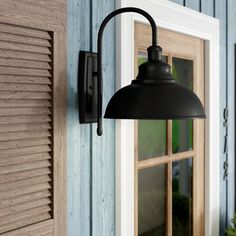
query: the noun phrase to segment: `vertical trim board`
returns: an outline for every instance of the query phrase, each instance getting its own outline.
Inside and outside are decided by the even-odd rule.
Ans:
[[[98,137],[96,132],[97,124],[92,124],[92,204],[93,208],[92,213],[92,233],[94,236],[99,235],[115,235],[115,211],[114,213],[115,205],[115,124],[114,120],[103,119],[103,136]],[[114,38],[115,34],[114,29],[115,29],[114,25],[115,17],[106,26],[103,37],[103,73],[104,77],[103,90],[103,112],[109,100],[114,93],[115,73],[115,51]],[[92,50],[96,52],[97,50],[97,42],[98,30],[102,21],[108,14],[114,10],[114,1],[110,1],[102,0],[103,1],[92,0]]]
[[[68,66],[67,70],[68,80],[67,92],[68,96],[67,126],[68,134],[67,145],[68,147],[67,152],[68,158],[67,162],[68,170],[68,206],[67,214],[68,216],[68,229],[67,234],[70,236],[90,236],[90,201],[89,203],[90,196],[90,125],[79,125],[77,94],[78,96],[78,83],[77,79],[78,73],[78,54],[79,50],[90,50],[90,46],[89,42],[90,36],[90,1],[69,0],[68,3],[67,13],[68,19],[67,23],[68,33],[67,35],[68,39],[68,50],[67,54]]]

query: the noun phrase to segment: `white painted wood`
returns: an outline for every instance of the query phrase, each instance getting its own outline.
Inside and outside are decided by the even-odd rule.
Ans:
[[[137,7],[143,9],[153,16],[158,26],[164,28],[191,36],[198,37],[205,40],[205,108],[207,117],[205,125],[205,157],[205,176],[206,180],[205,187],[205,235],[210,236],[219,236],[219,219],[220,199],[219,176],[220,172],[219,163],[220,156],[219,151],[219,141],[220,137],[219,120],[220,116],[219,109],[220,104],[219,97],[219,20],[184,7],[166,0],[117,0],[117,8],[124,7]],[[127,236],[134,235],[134,131],[134,121],[118,120],[116,128],[116,227],[116,235]],[[117,79],[116,90],[130,83],[134,76],[134,63],[133,59],[134,51],[134,21],[146,23],[148,22],[140,15],[132,13],[122,14],[117,22]]]

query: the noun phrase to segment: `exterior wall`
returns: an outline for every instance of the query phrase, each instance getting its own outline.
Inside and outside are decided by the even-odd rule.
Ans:
[[[114,121],[108,120],[104,120],[104,134],[101,138],[96,135],[96,124],[90,125],[80,125],[78,115],[77,87],[78,61],[78,56],[79,50],[92,50],[96,52],[97,32],[101,22],[105,17],[109,13],[115,9],[115,4],[113,0],[68,0],[68,85],[68,112],[67,116],[68,124],[68,181],[68,236],[86,236],[90,235],[103,236],[110,236],[114,235],[115,229],[115,151],[115,144]],[[114,92],[115,74],[115,29],[113,20],[106,28],[104,36],[104,104],[111,97]]]
[[[97,32],[102,19],[110,12],[115,9],[115,0],[68,0],[68,112],[67,116],[68,124],[68,230],[68,236],[86,236],[90,235],[99,236],[110,236],[115,235],[115,126],[114,121],[104,120],[104,134],[101,138],[96,136],[96,124],[90,125],[80,125],[78,117],[77,84],[78,54],[79,50],[91,50],[96,51]],[[177,3],[215,17],[220,19],[221,35],[221,47],[220,51],[221,59],[221,143],[220,149],[221,154],[221,235],[223,235],[225,225],[231,220],[234,210],[234,113],[234,44],[236,41],[236,0],[171,0]],[[104,100],[105,105],[114,92],[115,76],[115,32],[114,21],[111,21],[106,29],[104,37]],[[224,121],[223,114],[223,110],[227,105],[229,109],[229,115],[228,128],[222,125]],[[224,171],[223,166],[225,161],[229,161],[228,178],[223,180]],[[228,133],[228,154],[224,154],[224,136]]]

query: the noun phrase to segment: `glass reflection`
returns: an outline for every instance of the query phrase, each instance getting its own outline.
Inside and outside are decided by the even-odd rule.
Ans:
[[[173,120],[172,132],[173,138],[172,145],[173,153],[183,152],[185,151],[192,150],[193,148],[193,121],[191,120]],[[188,89],[193,90],[193,62],[192,60],[173,57],[172,62],[172,70],[173,78],[179,82],[185,87]]]
[[[184,160],[173,162],[172,167],[172,188],[173,190],[172,195],[172,199],[173,229],[173,236],[191,236],[192,234],[192,177],[192,158]]]
[[[166,174],[166,165],[160,165],[152,168],[144,169],[139,171],[138,180],[138,236],[164,236],[166,233],[166,197],[167,193]]]
[[[154,157],[162,156],[166,154],[166,145],[167,147],[166,138],[166,133],[167,125],[166,121],[160,120],[139,120],[138,123],[138,160],[143,160],[148,159]],[[147,54],[142,51],[138,52],[138,65],[139,65],[147,61]],[[163,61],[167,62],[168,58],[167,56],[163,56],[162,59]]]

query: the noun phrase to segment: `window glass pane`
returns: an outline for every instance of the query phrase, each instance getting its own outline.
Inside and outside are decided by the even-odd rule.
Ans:
[[[192,234],[192,177],[192,158],[184,160],[173,162],[172,167],[172,187],[173,191],[172,195],[172,199],[173,229],[173,236],[191,236]]]
[[[139,120],[138,123],[138,158],[139,160],[143,160],[154,157],[162,156],[166,154],[166,145],[167,147],[166,140],[166,132],[167,126],[166,121],[158,120]],[[147,61],[147,53],[142,52],[138,52],[138,63],[139,65]],[[167,56],[163,56],[163,61],[167,62],[168,59]]]
[[[173,138],[172,145],[173,153],[183,152],[185,151],[192,150],[193,148],[193,121],[191,120],[173,120],[172,132]],[[193,90],[193,61],[191,60],[173,57],[172,62],[172,70],[173,78],[179,82],[185,87],[191,90]]]
[[[166,206],[167,190],[166,169],[166,165],[160,165],[152,168],[144,169],[139,171],[138,180],[138,236],[164,236],[166,233]]]
[[[138,123],[138,160],[143,160],[154,157],[162,156],[166,154],[166,121],[156,120],[139,120]]]

